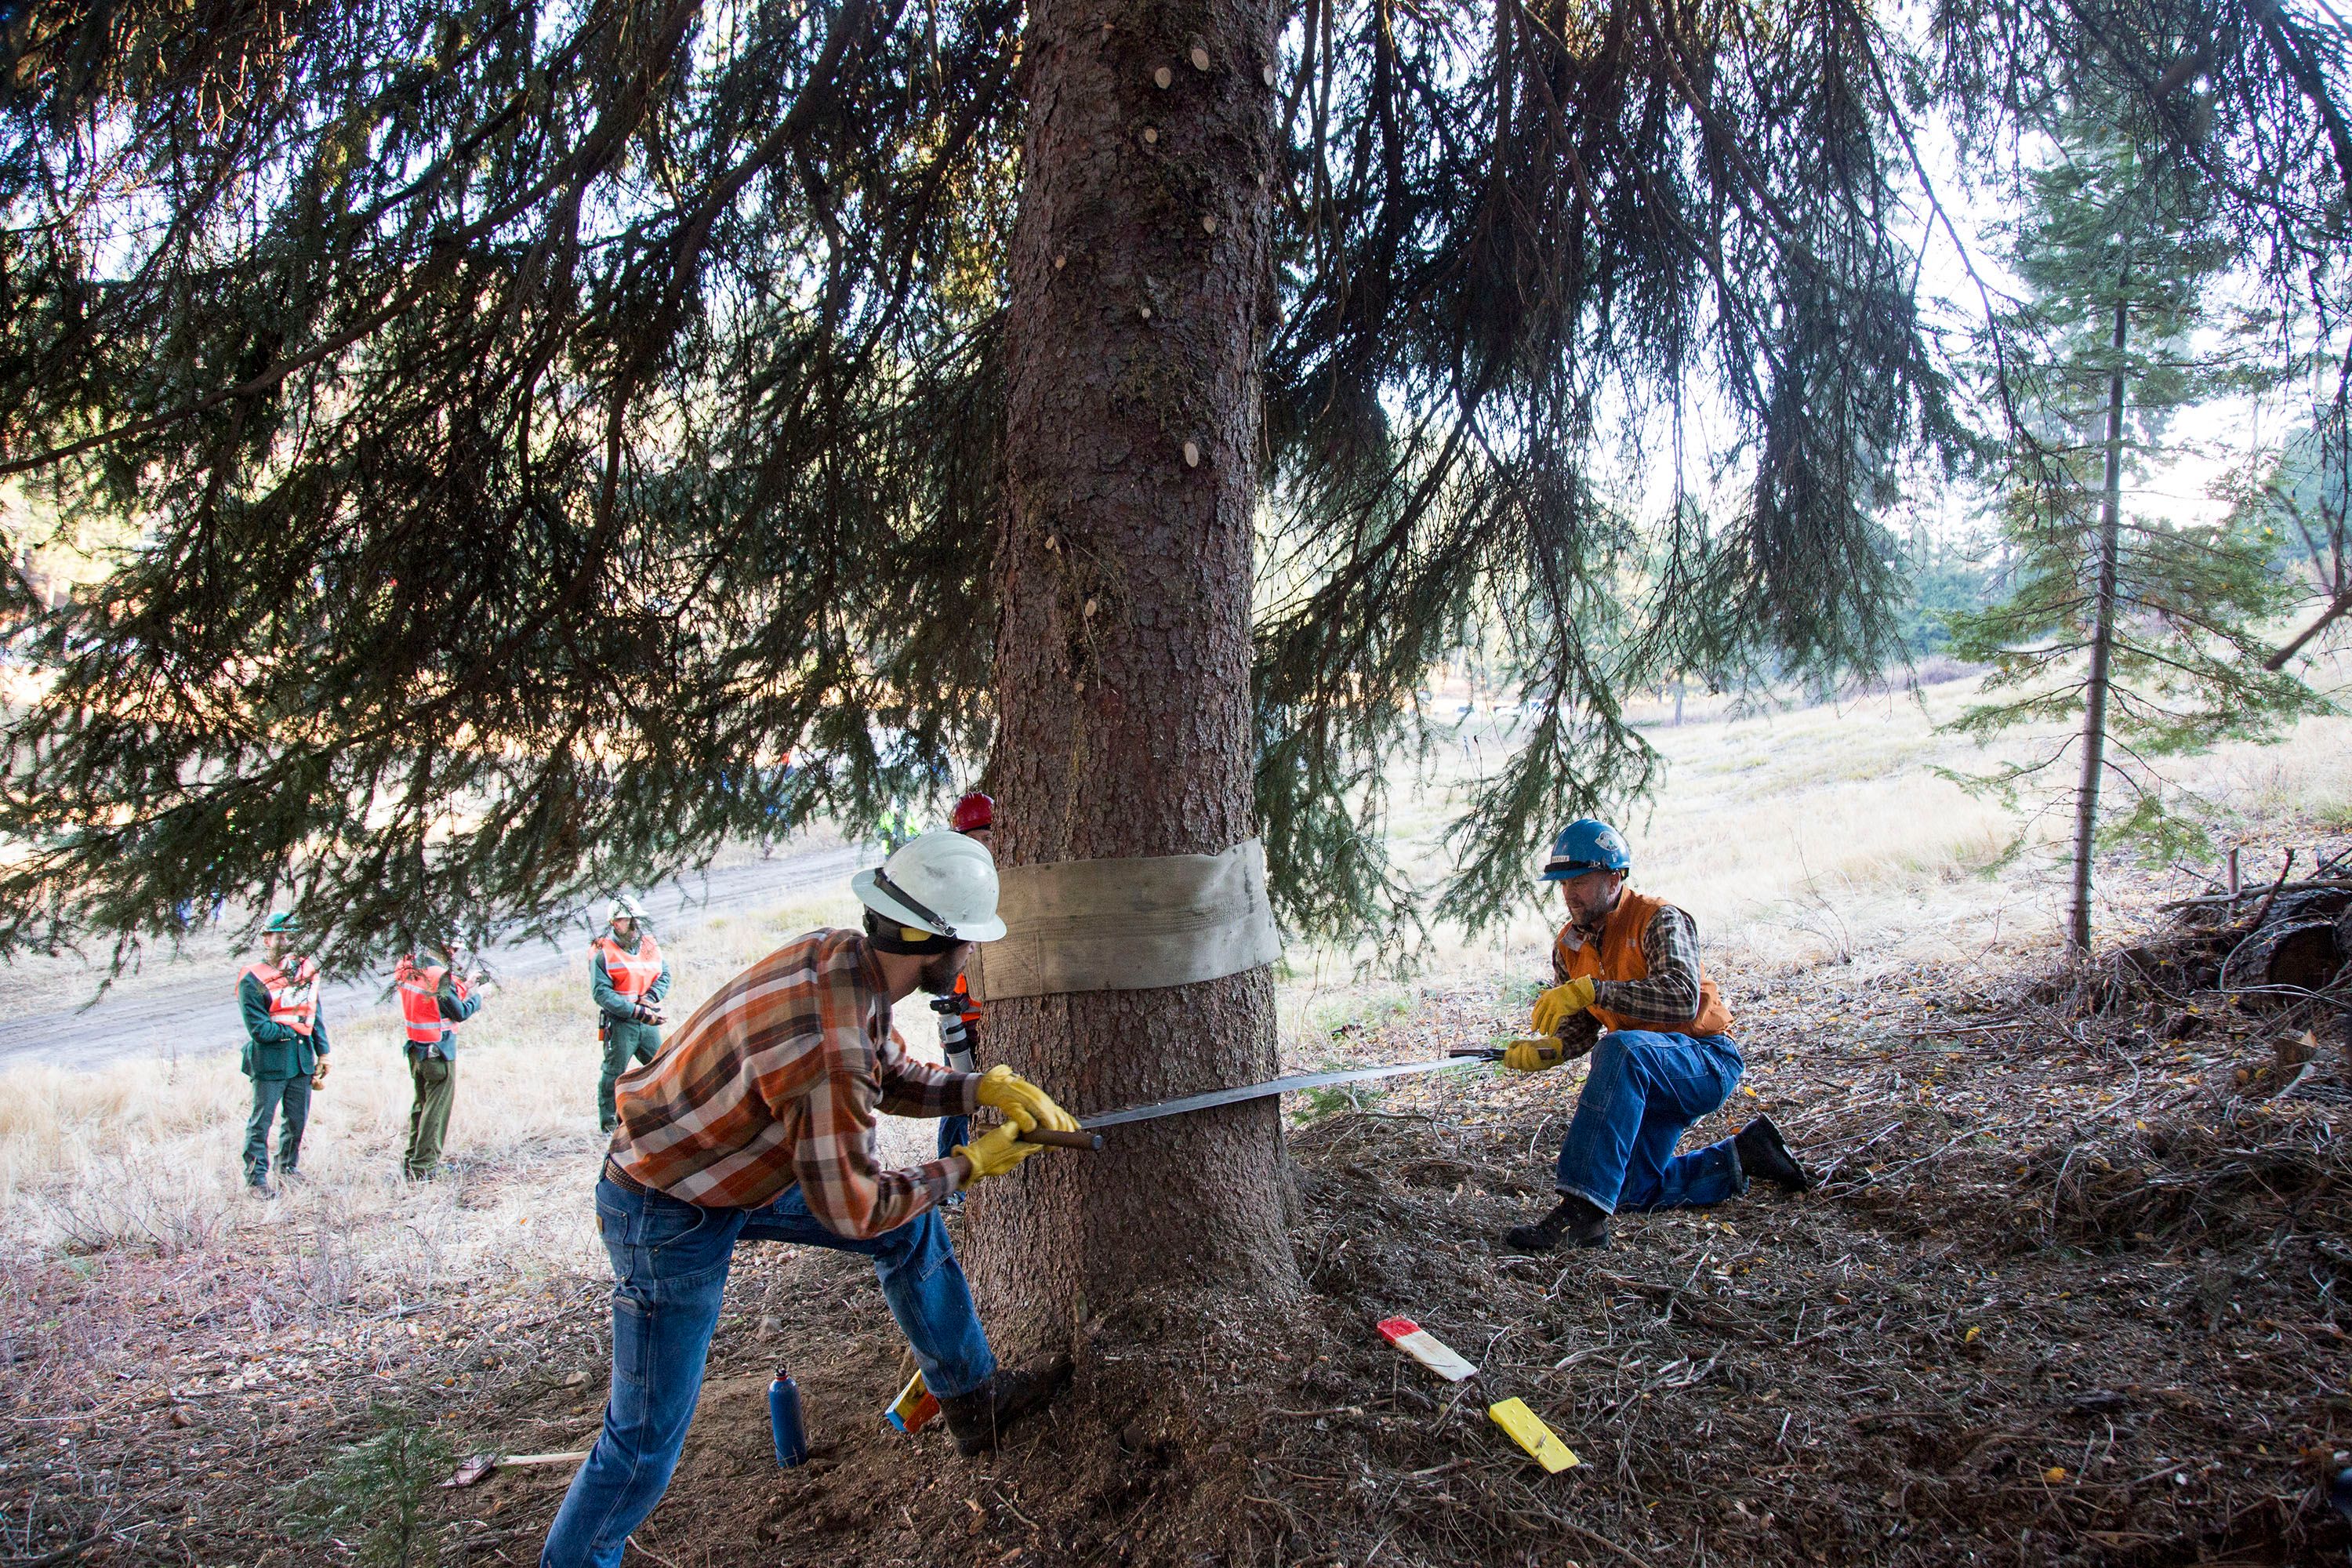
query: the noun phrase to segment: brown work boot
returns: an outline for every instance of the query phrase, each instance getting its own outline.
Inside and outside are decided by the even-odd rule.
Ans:
[[[1066,1354],[1039,1360],[1017,1369],[999,1368],[982,1387],[964,1394],[940,1400],[941,1410],[961,1454],[971,1457],[994,1448],[1004,1430],[1022,1417],[1046,1406],[1070,1378],[1071,1363]]]
[[[1518,1250],[1532,1253],[1547,1252],[1564,1244],[1579,1247],[1606,1247],[1608,1244],[1608,1215],[1584,1197],[1565,1194],[1554,1209],[1534,1224],[1512,1227],[1506,1236],[1507,1244]]]

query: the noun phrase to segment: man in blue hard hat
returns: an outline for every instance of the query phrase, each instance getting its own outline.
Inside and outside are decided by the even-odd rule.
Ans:
[[[1792,1192],[1811,1184],[1768,1118],[1759,1116],[1730,1139],[1680,1155],[1675,1150],[1687,1126],[1723,1105],[1744,1074],[1744,1061],[1731,1035],[1732,1016],[1700,963],[1695,921],[1682,909],[1625,887],[1631,857],[1622,836],[1607,824],[1585,817],[1567,826],[1554,842],[1542,879],[1559,885],[1568,917],[1552,948],[1553,986],[1537,998],[1533,1011],[1535,1038],[1508,1047],[1503,1065],[1518,1071],[1541,1071],[1582,1052],[1561,1042],[1562,1030],[1586,1015],[1601,1029],[1590,1050],[1593,1060],[1556,1162],[1557,1205],[1538,1221],[1511,1228],[1505,1239],[1515,1248],[1540,1253],[1562,1245],[1604,1247],[1612,1213],[1713,1205],[1743,1192],[1759,1176]]]

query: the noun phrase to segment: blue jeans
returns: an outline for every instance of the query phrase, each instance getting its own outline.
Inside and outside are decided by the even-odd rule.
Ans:
[[[969,1116],[957,1115],[940,1118],[937,1148],[939,1158],[948,1158],[954,1147],[971,1142],[970,1120]]]
[[[598,1225],[614,1267],[612,1378],[602,1433],[571,1484],[542,1551],[541,1568],[616,1568],[629,1535],[656,1507],[675,1468],[696,1406],[734,1247],[738,1240],[774,1240],[835,1248],[870,1256],[890,1310],[911,1345],[929,1391],[945,1399],[985,1384],[996,1365],[939,1215],[934,1210],[870,1240],[852,1240],[827,1230],[810,1215],[797,1185],[761,1210],[702,1208],[660,1194],[633,1191],[605,1176],[595,1188]]]
[[[1589,1200],[1606,1214],[1709,1205],[1746,1191],[1747,1180],[1728,1139],[1691,1152],[1674,1153],[1685,1128],[1724,1103],[1742,1077],[1745,1063],[1732,1038],[1622,1029],[1602,1035],[1591,1054],[1589,1074],[1559,1152],[1556,1190]]]

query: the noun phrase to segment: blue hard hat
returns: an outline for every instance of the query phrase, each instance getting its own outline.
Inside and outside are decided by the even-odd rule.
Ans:
[[[1631,866],[1630,853],[1622,836],[1613,827],[1596,819],[1583,818],[1568,825],[1557,837],[1541,877],[1545,881],[1560,881],[1592,871],[1624,871]]]

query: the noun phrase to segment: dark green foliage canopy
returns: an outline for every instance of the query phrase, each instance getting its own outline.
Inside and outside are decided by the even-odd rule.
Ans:
[[[146,542],[97,595],[16,637],[47,685],[10,724],[0,952],[98,931],[162,933],[184,901],[298,900],[347,961],[439,925],[551,915],[580,893],[675,868],[723,839],[934,796],[988,742],[989,562],[998,508],[1002,258],[1020,185],[1022,12],[994,0],[705,5],[690,0],[89,0],[0,10],[0,469],[68,511],[138,519]],[[1306,931],[1362,931],[1402,892],[1379,848],[1380,772],[1421,739],[1412,696],[1435,662],[1486,627],[1543,716],[1465,816],[1452,909],[1476,915],[1516,895],[1526,846],[1569,813],[1624,800],[1652,769],[1616,695],[1660,670],[1871,667],[1895,636],[1896,550],[1873,519],[1900,460],[1958,439],[1937,345],[1915,302],[1921,233],[1942,223],[1914,153],[1922,127],[1945,121],[1995,182],[2020,132],[2092,76],[2128,111],[2126,135],[2208,169],[2236,252],[2282,295],[2336,309],[2351,157],[2342,32],[2268,0],[1961,0],[1912,12],[1832,0],[1597,0],[1593,5],[1307,0],[1286,34],[1276,320],[1267,323],[1258,797],[1286,918]],[[1107,9],[1106,26],[1154,29],[1144,5]]]

